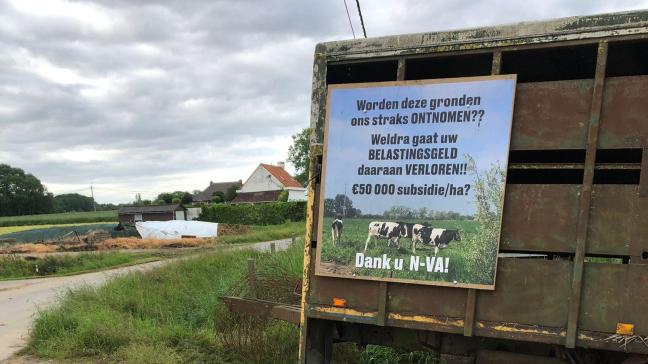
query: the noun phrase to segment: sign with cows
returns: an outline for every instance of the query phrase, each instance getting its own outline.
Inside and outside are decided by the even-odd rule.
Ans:
[[[328,92],[318,230],[316,275],[494,290],[516,82],[515,74],[498,76],[335,85],[329,85]]]

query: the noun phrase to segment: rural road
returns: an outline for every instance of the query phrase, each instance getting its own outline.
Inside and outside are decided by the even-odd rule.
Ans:
[[[188,256],[169,260],[159,261],[132,266],[73,276],[44,278],[22,280],[0,281],[0,363],[12,356],[25,345],[34,315],[38,311],[56,302],[67,290],[84,285],[99,286],[113,277],[135,271],[147,271],[179,259],[187,259]],[[291,239],[282,239],[284,240],[271,241],[252,244],[243,244],[223,246],[221,251],[227,251],[251,249],[266,252],[270,251],[271,242],[275,244],[277,250],[285,250],[291,243]]]

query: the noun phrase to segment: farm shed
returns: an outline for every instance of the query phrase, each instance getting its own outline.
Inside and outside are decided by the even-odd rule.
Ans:
[[[186,209],[180,204],[171,204],[167,205],[132,206],[123,206],[118,209],[118,221],[123,224],[132,224],[139,221],[159,221],[182,220],[186,220]]]
[[[232,202],[233,204],[244,203],[253,203],[272,202],[277,201],[279,195],[283,190],[287,190],[289,194],[288,201],[302,201],[306,199],[306,189],[284,169],[284,162],[279,162],[277,166],[266,164],[260,164],[249,177],[238,192],[237,196]]]
[[[211,199],[214,193],[220,192],[224,194],[233,186],[238,190],[242,187],[242,180],[230,182],[211,182],[210,180],[210,185],[206,189],[199,193],[194,196],[192,200],[195,204],[207,204],[211,203]]]

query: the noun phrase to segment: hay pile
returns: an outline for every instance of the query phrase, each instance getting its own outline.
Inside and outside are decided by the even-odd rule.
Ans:
[[[54,245],[38,243],[27,243],[23,244],[19,244],[7,247],[0,249],[0,254],[10,254],[33,253],[49,253],[58,251],[58,246]]]
[[[218,223],[218,236],[231,235],[235,235],[246,234],[250,232],[250,228],[248,225],[232,224],[228,224]]]
[[[132,237],[127,237],[125,238],[113,238],[105,240],[99,243],[94,244],[95,250],[127,249],[146,249],[169,248],[176,248],[199,247],[211,243],[211,239],[191,238],[185,238],[164,240],[160,239],[144,239]]]

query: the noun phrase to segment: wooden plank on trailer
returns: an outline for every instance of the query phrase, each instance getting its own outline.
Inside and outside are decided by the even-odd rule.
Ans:
[[[617,77],[607,79],[605,85],[600,127],[599,148],[644,148],[644,142],[648,141],[648,123],[646,119],[648,112],[648,103],[645,98],[648,93],[648,76],[639,76]]]
[[[576,239],[574,226],[576,225],[578,213],[578,201],[581,185],[559,185],[519,184],[517,185],[507,185],[502,224],[502,236],[500,250],[552,252],[574,252],[574,243]]]
[[[529,83],[518,84],[516,94],[512,129],[511,150],[559,149],[584,149],[587,137],[587,126],[585,121],[589,119],[589,111],[593,84],[593,80],[570,80],[566,81],[560,81]]]
[[[571,294],[569,296],[569,308],[567,320],[567,334],[565,342],[566,347],[575,348],[578,326],[578,322],[581,300],[583,271],[591,203],[591,196],[597,147],[604,85],[608,46],[607,42],[602,41],[599,45],[597,56],[596,68],[593,92],[592,93],[586,152],[583,181],[579,205],[576,247],[573,265]]]

